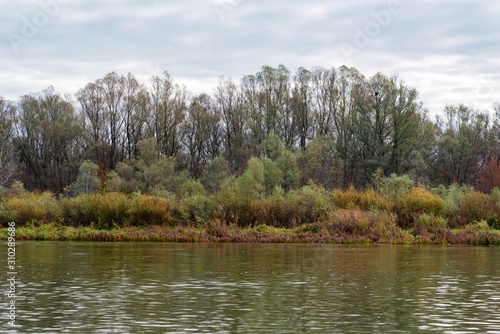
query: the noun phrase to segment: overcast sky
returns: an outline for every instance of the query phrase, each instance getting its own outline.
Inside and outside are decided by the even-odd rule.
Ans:
[[[421,99],[432,114],[440,113],[445,105],[463,103],[481,110],[491,110],[494,102],[500,100],[500,1],[450,0],[446,1],[416,0],[379,0],[369,1],[347,0],[216,0],[41,0],[2,1],[0,13],[0,29],[2,36],[0,47],[0,96],[14,100],[23,94],[39,92],[52,84],[58,92],[73,94],[80,88],[112,71],[122,74],[130,72],[146,83],[151,75],[159,75],[165,70],[194,93],[212,93],[220,74],[239,81],[243,75],[256,73],[264,65],[276,66],[282,63],[293,72],[299,68],[353,66],[367,77],[379,72],[400,75],[409,86],[417,87]]]

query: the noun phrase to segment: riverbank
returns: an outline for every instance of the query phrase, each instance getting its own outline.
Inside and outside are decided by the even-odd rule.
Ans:
[[[500,245],[500,190],[488,196],[466,187],[453,186],[447,190],[439,189],[434,192],[418,187],[410,188],[405,196],[393,198],[370,189],[364,190],[327,190],[312,184],[296,190],[277,191],[270,195],[258,194],[253,197],[230,187],[215,194],[204,194],[200,191],[163,197],[136,193],[128,194],[115,192],[84,195],[73,197],[56,196],[51,193],[26,192],[22,187],[13,187],[0,198],[0,238],[6,239],[8,222],[15,222],[17,239],[22,240],[136,241],[221,242],[304,243],[460,244],[465,245]]]
[[[436,229],[433,233],[415,234],[413,230],[405,230],[397,228],[396,234],[383,236],[375,234],[372,229],[371,233],[357,234],[345,232],[332,233],[332,229],[324,224],[308,224],[293,228],[278,228],[262,225],[251,228],[240,228],[236,226],[226,226],[220,223],[214,222],[198,227],[167,227],[163,226],[131,227],[108,229],[98,229],[91,227],[71,227],[53,223],[39,226],[29,225],[16,228],[16,240],[46,241],[82,241],[105,242],[165,242],[260,243],[321,243],[344,244],[428,244],[451,245],[480,245],[484,246],[495,245],[500,246],[500,235],[498,231],[489,229],[486,224],[477,224],[469,225],[462,229]],[[3,227],[0,231],[0,240],[8,240],[8,231]]]

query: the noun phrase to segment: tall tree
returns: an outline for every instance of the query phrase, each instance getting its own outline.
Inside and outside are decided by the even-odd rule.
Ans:
[[[422,135],[422,127],[425,117],[421,103],[417,102],[418,94],[416,90],[408,87],[396,76],[388,77],[378,73],[356,89],[354,93],[355,112],[351,128],[352,142],[351,148],[353,155],[358,161],[362,161],[365,173],[362,182],[366,182],[368,177],[378,168],[382,168],[386,174],[405,172],[412,168],[412,157],[416,152],[421,142],[418,138]]]
[[[178,85],[174,84],[173,78],[165,71],[163,77],[155,76],[151,79],[152,88],[151,89],[151,109],[150,116],[154,126],[154,136],[157,140],[159,149],[161,153],[167,156],[173,156],[180,150],[180,127],[186,113],[187,97],[186,91],[181,89]]]
[[[333,129],[331,136],[335,139],[337,148],[342,164],[342,185],[344,189],[350,184],[355,183],[357,177],[359,173],[362,163],[353,152],[352,148],[356,134],[355,131],[352,131],[357,109],[355,105],[355,92],[361,89],[365,78],[356,68],[349,68],[343,65],[339,70],[339,77],[335,86],[330,86],[327,91],[328,97],[328,109],[332,116]]]
[[[220,77],[218,85],[215,94],[215,107],[222,118],[223,136],[223,141],[225,148],[224,154],[230,165],[231,171],[236,171],[240,165],[245,161],[245,151],[244,147],[245,139],[245,133],[247,117],[247,112],[244,105],[244,100],[242,92],[232,80]]]
[[[109,164],[108,158],[109,146],[107,141],[109,130],[106,125],[107,121],[103,105],[104,101],[101,89],[97,81],[93,83],[89,83],[83,88],[79,90],[76,94],[77,99],[80,105],[81,114],[84,118],[83,129],[83,133],[86,143],[86,147],[89,152],[89,157],[102,168],[106,168]]]
[[[123,99],[124,119],[125,145],[124,143],[125,158],[130,159],[136,156],[138,152],[136,146],[139,140],[143,139],[146,135],[145,126],[148,120],[147,115],[149,108],[149,94],[146,90],[130,72],[123,80],[124,90]]]
[[[448,183],[456,182],[462,184],[474,184],[477,180],[481,168],[486,162],[491,154],[494,142],[493,139],[493,134],[490,130],[488,114],[478,112],[464,105],[453,106],[448,104],[444,109],[445,119],[438,119],[438,124],[441,130],[437,144],[437,158],[435,166],[436,181]]]
[[[253,75],[244,76],[242,83],[242,88],[246,100],[246,104],[249,114],[248,125],[251,132],[251,139],[252,143],[257,149],[260,144],[270,132],[275,131],[287,146],[293,146],[295,140],[295,129],[293,123],[293,116],[289,105],[290,95],[290,72],[284,65],[280,65],[276,68],[269,66],[263,66],[261,71]],[[257,155],[261,152],[255,152]]]
[[[294,84],[292,101],[293,101],[295,123],[297,127],[299,138],[300,139],[299,144],[301,148],[305,147],[307,139],[312,138],[312,112],[311,79],[311,72],[303,68],[299,68],[294,78]],[[287,148],[291,148],[289,144]]]
[[[21,98],[20,104],[17,142],[24,174],[24,181],[28,188],[48,189],[60,192],[73,181],[77,173],[82,151],[81,131],[82,120],[76,113],[70,101],[62,97],[51,87],[35,95],[27,95]]]
[[[221,133],[220,121],[220,117],[214,108],[212,99],[207,94],[201,94],[193,98],[190,104],[188,114],[183,124],[183,132],[182,141],[187,152],[189,163],[189,168],[194,177],[200,177],[204,167],[207,163],[219,155]]]
[[[122,148],[124,126],[126,118],[124,116],[125,108],[124,108],[125,82],[125,78],[120,76],[114,72],[106,74],[104,78],[98,81],[98,85],[102,91],[103,105],[106,117],[108,129],[109,159],[109,169],[111,170],[115,168],[116,164],[122,157],[122,153],[120,149]]]
[[[334,68],[326,69],[319,67],[314,67],[311,73],[311,82],[312,86],[311,90],[314,116],[313,128],[315,137],[330,135],[333,133],[333,115],[337,113],[338,100],[340,99],[337,80],[338,76],[336,71]]]
[[[14,137],[15,106],[10,102],[0,97],[0,188],[7,185],[10,180],[12,179],[17,169],[17,164],[15,158],[16,157],[13,143]]]

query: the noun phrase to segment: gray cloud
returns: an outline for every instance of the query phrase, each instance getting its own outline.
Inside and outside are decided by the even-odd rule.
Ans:
[[[355,67],[368,76],[380,71],[388,74],[397,73],[410,85],[419,89],[423,103],[434,113],[438,113],[446,103],[468,103],[475,108],[488,109],[498,99],[500,73],[494,73],[500,64],[496,56],[500,48],[500,37],[497,33],[498,4],[473,1],[423,1],[400,0],[397,13],[384,18],[394,1],[301,1],[225,0],[163,1],[113,0],[99,1],[67,0],[48,21],[37,29],[37,33],[20,44],[17,54],[8,39],[13,34],[22,37],[26,21],[33,23],[42,9],[37,1],[17,1],[2,5],[0,16],[0,30],[3,40],[0,46],[0,95],[13,99],[23,94],[39,91],[51,85],[63,93],[73,93],[87,83],[115,70],[120,73],[132,72],[144,81],[153,74],[168,70],[179,83],[183,83],[194,92],[211,92],[219,74],[239,80],[243,75],[254,73],[264,64],[275,66],[282,63],[294,71],[301,66],[309,68],[313,66],[336,67],[344,64]],[[361,35],[369,36],[360,48]],[[46,4],[52,0],[41,0]]]

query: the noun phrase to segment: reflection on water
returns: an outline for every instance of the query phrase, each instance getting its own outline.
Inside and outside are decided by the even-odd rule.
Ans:
[[[68,242],[17,242],[18,286],[17,309],[19,332],[186,333],[350,333],[369,333],[414,332],[480,333],[500,331],[500,248],[391,246],[273,245],[222,244],[82,243]],[[6,270],[2,269],[2,289],[7,292]],[[2,292],[1,306],[3,313],[7,302],[6,293]],[[2,256],[1,268],[6,268],[7,264]],[[2,243],[2,254],[6,254],[6,244]]]

